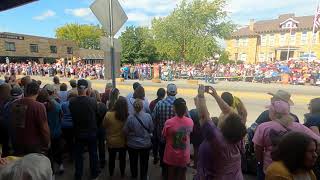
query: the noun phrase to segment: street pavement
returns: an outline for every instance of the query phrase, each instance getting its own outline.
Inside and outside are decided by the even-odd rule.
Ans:
[[[248,82],[228,82],[222,81],[213,85],[217,90],[219,94],[224,91],[228,91],[232,93],[243,101],[248,111],[248,115],[247,126],[250,126],[255,120],[261,112],[267,109],[267,106],[270,100],[271,96],[266,93],[271,92],[275,92],[280,89],[282,89],[292,93],[292,98],[295,104],[292,108],[292,112],[296,114],[300,118],[300,122],[303,122],[304,114],[308,112],[307,105],[311,99],[317,97],[319,94],[319,87],[309,86],[288,85],[276,84],[246,83]],[[166,88],[168,83],[175,83],[178,88],[178,97],[184,98],[187,102],[188,108],[191,109],[195,108],[193,100],[197,93],[197,85],[190,84],[185,80],[179,80],[172,82],[168,82],[154,83],[150,81],[141,81],[140,83],[144,86],[148,100],[150,101],[156,98],[156,90],[161,87]],[[133,91],[132,84],[137,81],[130,80],[117,84],[117,86],[120,90],[122,97]],[[219,116],[220,111],[216,103],[212,97],[207,96],[207,103],[211,116]],[[152,158],[151,157],[149,169],[149,176],[151,180],[160,180],[160,167],[151,163]],[[73,178],[73,167],[70,163],[66,163],[67,170],[63,176],[56,176],[56,180],[68,180]],[[104,91],[105,84],[110,81],[100,80],[92,80],[92,87],[100,92]],[[89,176],[89,166],[87,154],[85,156],[86,161],[84,171],[85,169],[84,176],[86,180]],[[34,79],[41,80],[43,84],[52,83],[52,78],[45,77],[33,77]],[[98,179],[111,179],[107,174],[107,170],[105,168]],[[195,171],[189,168],[188,171],[188,180],[192,180]],[[127,171],[125,180],[130,179],[129,162],[127,164]],[[253,180],[254,176],[245,175],[245,179],[249,180]],[[121,179],[117,170],[117,172],[113,179]],[[61,78],[61,82],[68,83],[69,79]]]

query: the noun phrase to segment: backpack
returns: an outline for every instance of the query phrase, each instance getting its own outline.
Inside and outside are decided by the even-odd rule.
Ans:
[[[26,114],[28,107],[27,105],[20,103],[18,102],[20,101],[15,101],[17,102],[12,103],[11,108],[11,122],[13,126],[13,128],[25,128],[26,118]]]

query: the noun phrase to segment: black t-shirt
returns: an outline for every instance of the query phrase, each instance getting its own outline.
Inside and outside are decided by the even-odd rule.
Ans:
[[[77,96],[79,97],[75,97],[70,100],[70,104],[69,106],[73,122],[75,133],[76,136],[87,135],[96,133],[97,129],[97,101],[93,98],[85,96]]]

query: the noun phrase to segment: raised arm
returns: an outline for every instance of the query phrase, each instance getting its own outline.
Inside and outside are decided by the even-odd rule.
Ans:
[[[222,113],[226,114],[230,113],[231,109],[231,107],[218,95],[216,91],[213,87],[209,86],[209,91],[208,93],[214,97],[218,105],[222,112]]]
[[[200,122],[201,125],[210,120],[210,113],[208,111],[204,95],[205,89],[203,85],[200,85],[198,89],[198,94],[196,98],[197,98],[196,102],[197,102],[196,104],[198,112],[199,112]]]

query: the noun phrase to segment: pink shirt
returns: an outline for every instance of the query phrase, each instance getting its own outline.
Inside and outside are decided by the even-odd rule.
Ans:
[[[270,132],[272,131],[279,132],[287,132],[287,130],[279,123],[275,121],[269,121],[271,122],[267,122],[263,123],[257,127],[253,140],[252,140],[254,144],[258,145],[264,148],[263,161],[264,159],[264,170],[265,172],[267,168],[272,162],[271,153],[273,148],[270,136]],[[310,130],[310,129],[300,123],[294,122],[287,127],[290,131],[304,133],[308,135],[312,138],[319,142],[320,142],[320,136],[317,135]]]
[[[186,167],[187,165],[190,161],[190,134],[192,131],[193,127],[193,123],[192,119],[185,117],[181,118],[177,116],[173,117],[173,118],[166,121],[163,130],[162,134],[166,140],[166,144],[164,156],[164,162],[169,165],[182,167]]]

